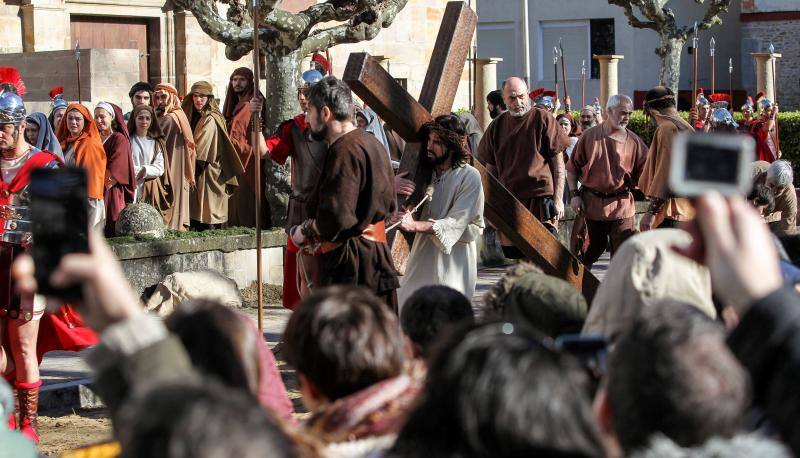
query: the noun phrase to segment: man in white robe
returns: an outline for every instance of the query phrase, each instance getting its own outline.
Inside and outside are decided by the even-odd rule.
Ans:
[[[462,293],[471,300],[477,279],[477,240],[483,232],[484,224],[483,216],[484,196],[479,172],[468,163],[472,160],[466,151],[466,131],[462,122],[455,115],[443,115],[423,128],[425,150],[421,154],[421,159],[434,169],[433,180],[428,192],[431,198],[416,220],[411,212],[395,215],[400,222],[400,230],[416,233],[405,274],[400,281],[401,285],[398,291],[398,302],[401,312],[406,299],[423,285],[446,285]]]

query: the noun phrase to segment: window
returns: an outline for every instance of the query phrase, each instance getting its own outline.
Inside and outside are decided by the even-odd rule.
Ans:
[[[615,39],[614,18],[609,19],[594,19],[590,21],[591,55],[606,55],[615,54]],[[600,79],[600,66],[598,61],[592,59],[591,64],[591,79]]]

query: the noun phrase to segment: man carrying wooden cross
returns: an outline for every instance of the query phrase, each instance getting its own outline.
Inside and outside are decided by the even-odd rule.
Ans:
[[[394,175],[385,148],[373,135],[355,127],[353,120],[354,107],[351,90],[344,82],[329,76],[312,86],[307,95],[308,105],[307,121],[313,139],[326,142],[329,146],[317,191],[311,197],[306,208],[310,219],[289,230],[293,241],[301,249],[316,253],[316,278],[311,278],[310,288],[342,284],[360,285],[370,289],[396,311],[398,281],[386,237],[385,219],[394,213],[395,205]]]
[[[478,148],[478,156],[485,164],[487,170],[499,180],[552,234],[557,234],[558,220],[563,216],[564,210],[563,196],[565,179],[565,165],[562,152],[570,145],[569,139],[551,114],[538,107],[531,108],[527,85],[524,80],[513,76],[504,83],[503,95],[508,111],[497,117],[489,126]],[[506,257],[512,259],[520,259],[525,257],[521,251],[515,247],[505,234],[501,234],[500,240]]]

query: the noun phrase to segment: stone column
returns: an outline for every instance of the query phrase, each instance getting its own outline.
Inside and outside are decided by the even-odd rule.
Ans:
[[[32,52],[49,51],[70,49],[74,47],[74,42],[71,42],[70,20],[66,8],[64,0],[27,0],[19,7],[22,14],[23,34],[23,52]]]
[[[773,84],[774,80],[773,67],[773,62],[782,57],[782,53],[751,53],[756,62],[757,92],[763,92],[766,98],[772,101],[775,101],[775,89]]]
[[[605,109],[606,103],[609,97],[618,93],[618,64],[619,60],[625,57],[622,55],[594,55],[593,59],[598,60],[600,64],[600,101],[602,109]]]
[[[476,59],[476,82],[474,90],[475,113],[474,114],[482,129],[485,131],[491,121],[487,108],[486,97],[489,93],[497,88],[497,63],[504,60],[501,58],[488,57],[490,58],[480,58]]]

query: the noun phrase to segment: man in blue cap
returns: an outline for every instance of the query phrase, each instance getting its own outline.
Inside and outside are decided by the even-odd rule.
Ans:
[[[286,225],[287,229],[299,225],[308,218],[306,203],[315,190],[324,164],[328,147],[324,142],[314,141],[309,138],[306,117],[308,106],[306,95],[311,86],[323,79],[323,75],[314,68],[304,72],[298,85],[297,96],[301,113],[293,118],[282,123],[275,134],[268,138],[259,145],[261,155],[269,154],[270,159],[280,164],[284,164],[288,157],[292,157],[291,166],[291,192]],[[288,237],[284,261],[283,292],[282,300],[284,307],[291,309],[300,301],[300,293],[303,286],[297,283],[297,257],[299,250]],[[251,100],[250,107],[251,113],[261,109],[263,100],[257,96]],[[309,268],[313,262],[313,256],[303,254],[305,263]]]

